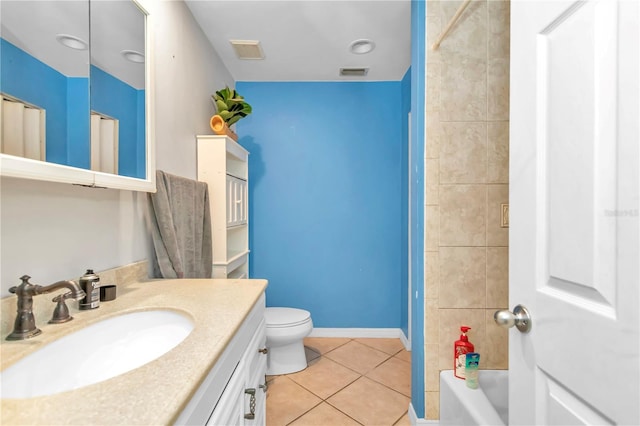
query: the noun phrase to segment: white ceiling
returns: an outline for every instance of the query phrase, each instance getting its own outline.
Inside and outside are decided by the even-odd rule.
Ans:
[[[89,73],[89,62],[135,88],[144,89],[144,64],[130,62],[121,55],[121,50],[133,50],[144,54],[144,14],[130,1],[94,1],[91,6],[91,37],[89,33],[89,1],[45,0],[22,0],[16,1],[0,0],[1,23],[0,35],[8,41],[68,77],[87,77]],[[88,43],[91,38],[91,61],[89,59],[89,50],[74,50],[59,44],[56,39],[56,34],[68,34],[79,38]]]
[[[185,0],[196,20],[236,81],[397,81],[402,79],[410,64],[410,0],[189,0]],[[231,39],[250,40],[259,40],[265,55],[265,60],[239,60],[230,43]],[[375,41],[376,48],[368,54],[356,55],[349,51],[350,42],[363,38]],[[369,67],[366,77],[341,77],[338,70],[345,67]]]

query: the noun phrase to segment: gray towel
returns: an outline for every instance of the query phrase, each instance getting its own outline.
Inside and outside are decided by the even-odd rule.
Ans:
[[[153,264],[153,276],[157,278],[212,278],[212,241],[211,218],[209,203],[208,188],[206,183],[193,180],[169,174],[158,170],[156,174],[157,193],[149,195],[149,212],[151,232],[156,255]]]

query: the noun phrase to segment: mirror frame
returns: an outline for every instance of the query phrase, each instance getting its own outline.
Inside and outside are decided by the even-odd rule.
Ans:
[[[153,15],[146,6],[153,0],[132,0],[145,16],[145,112],[146,178],[142,179],[105,173],[9,155],[0,153],[0,176],[53,182],[66,183],[92,187],[120,189],[149,192],[156,192],[155,171],[155,127],[153,62],[154,64],[153,43],[154,30],[153,21]]]

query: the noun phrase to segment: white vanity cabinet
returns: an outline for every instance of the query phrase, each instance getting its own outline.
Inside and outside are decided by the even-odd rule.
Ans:
[[[266,393],[267,389],[266,376],[265,335],[263,322],[261,329],[256,331],[250,344],[239,363],[215,409],[206,425],[266,425]]]
[[[263,294],[243,323],[176,421],[178,425],[266,425],[266,345],[264,313],[265,309],[265,298]]]
[[[213,259],[213,278],[248,278],[248,260],[249,256],[248,235],[248,152],[241,146],[227,136],[209,135],[196,136],[197,144],[197,180],[207,183],[209,188],[209,198],[212,221]]]

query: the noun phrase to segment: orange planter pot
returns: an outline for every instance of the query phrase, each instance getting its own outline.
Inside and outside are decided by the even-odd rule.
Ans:
[[[230,129],[224,121],[222,117],[216,114],[216,115],[212,116],[210,122],[210,126],[214,133],[218,135],[224,135],[228,136],[232,139],[237,142],[238,138],[237,134]]]

